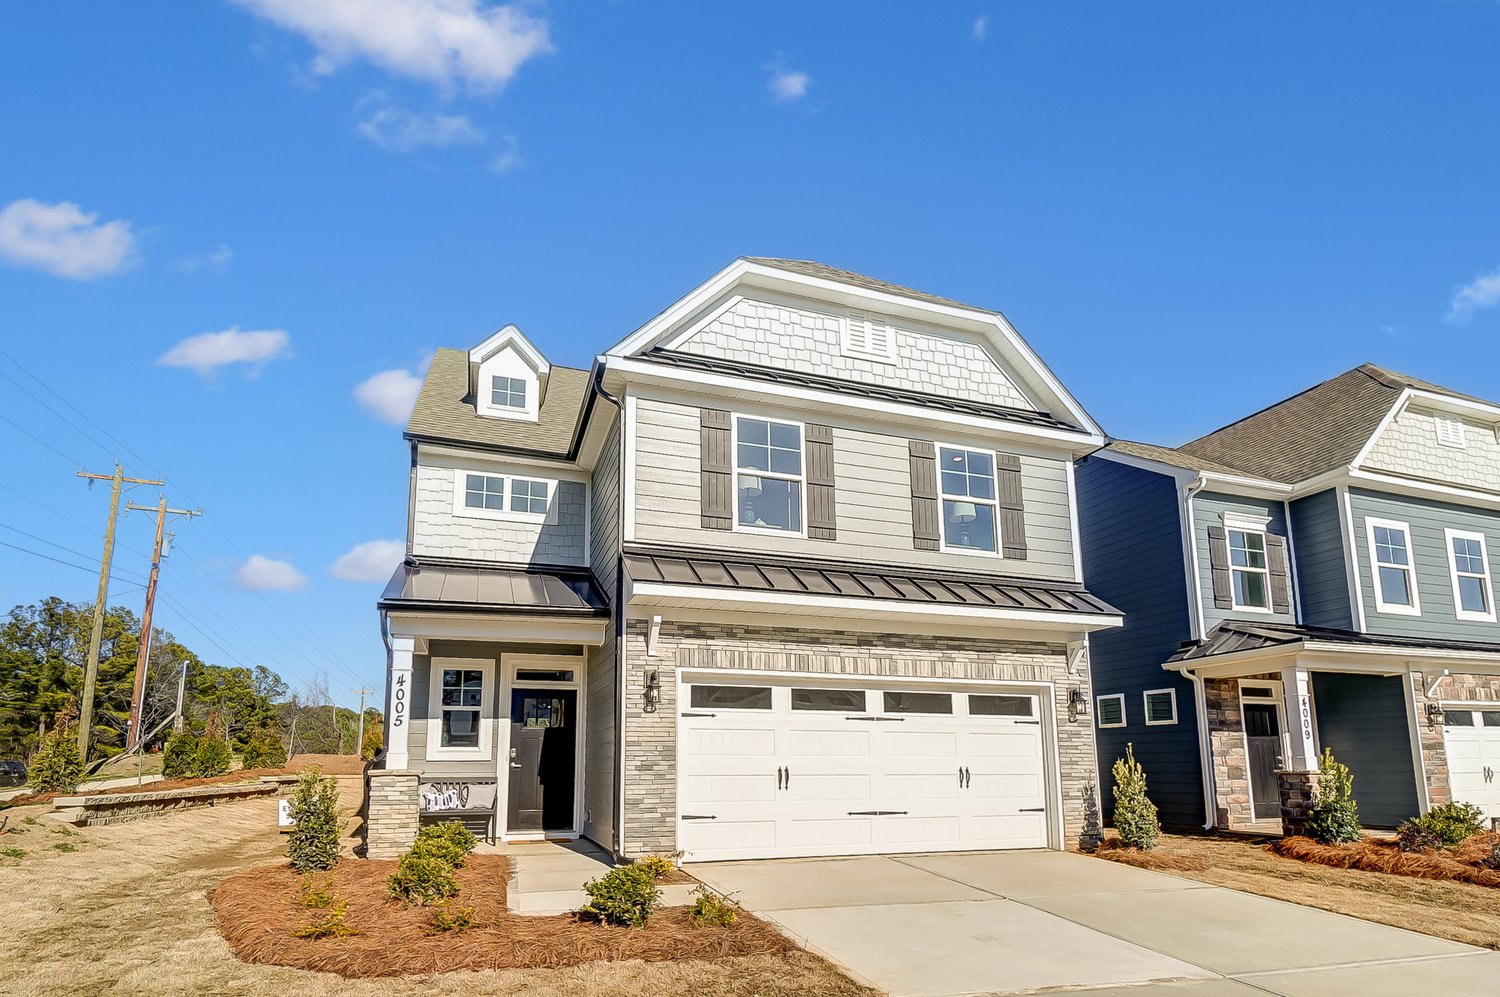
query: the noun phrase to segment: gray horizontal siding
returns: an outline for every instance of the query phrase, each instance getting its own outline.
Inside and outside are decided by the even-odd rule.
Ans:
[[[1338,492],[1329,490],[1289,503],[1298,589],[1304,624],[1343,629],[1353,629],[1352,604],[1345,561],[1346,549],[1340,521]]]
[[[1312,679],[1319,744],[1331,749],[1338,760],[1348,766],[1354,778],[1353,790],[1363,824],[1374,827],[1392,827],[1419,813],[1415,776],[1402,677],[1314,673]]]
[[[1161,666],[1183,641],[1190,639],[1187,574],[1183,558],[1176,485],[1171,478],[1095,456],[1079,463],[1076,476],[1086,588],[1125,612],[1124,627],[1097,632],[1090,637],[1090,666],[1093,695],[1125,694],[1127,727],[1096,730],[1105,816],[1113,812],[1111,766],[1131,742],[1148,776],[1149,794],[1167,824],[1201,826],[1205,819],[1193,684]],[[1169,726],[1145,726],[1142,694],[1148,689],[1175,689],[1179,722]]]
[[[915,550],[913,544],[908,437],[838,427],[834,428],[836,541],[701,529],[700,522],[699,408],[683,404],[640,397],[636,407],[635,445],[636,537],[643,542],[686,544],[701,548],[815,556],[965,571],[1071,580],[1074,570],[1066,465],[1063,460],[1021,456],[1028,556],[1025,560]]]
[[[1209,526],[1223,526],[1222,515],[1227,512],[1259,517],[1271,517],[1266,529],[1268,533],[1285,538],[1287,534],[1285,505],[1281,502],[1204,491],[1193,498],[1194,540],[1197,547],[1198,581],[1203,608],[1205,632],[1227,619],[1239,619],[1263,622],[1295,622],[1293,612],[1281,613],[1255,612],[1218,609],[1214,606],[1208,531]]]
[[[1500,513],[1410,497],[1351,489],[1350,494],[1367,632],[1437,639],[1500,642],[1500,624],[1457,620],[1444,529],[1449,528],[1484,533],[1492,581],[1496,574],[1496,544],[1500,544]],[[1411,541],[1421,615],[1415,616],[1377,612],[1367,529],[1367,517],[1407,522],[1411,529]]]

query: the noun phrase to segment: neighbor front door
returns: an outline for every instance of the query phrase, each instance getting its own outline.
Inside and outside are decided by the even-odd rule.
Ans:
[[[516,688],[512,692],[509,758],[508,833],[575,831],[576,690]]]
[[[1280,817],[1280,800],[1277,773],[1281,766],[1282,743],[1278,706],[1267,703],[1245,703],[1243,712],[1248,755],[1248,771],[1253,818],[1259,820]]]

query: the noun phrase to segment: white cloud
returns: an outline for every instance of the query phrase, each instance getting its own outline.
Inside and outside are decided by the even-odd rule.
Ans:
[[[805,96],[810,86],[810,76],[806,72],[791,70],[779,63],[768,67],[770,74],[768,85],[772,97],[779,102],[790,103],[799,100]]]
[[[402,369],[391,369],[376,373],[355,387],[354,396],[368,413],[383,421],[403,426],[410,417],[422,384],[422,374]]]
[[[357,544],[348,551],[337,558],[329,571],[334,577],[351,582],[364,583],[382,583],[388,581],[398,565],[405,557],[406,547],[401,540],[374,540]]]
[[[45,204],[29,198],[21,198],[0,209],[0,257],[15,265],[34,268],[57,276],[78,280],[89,280],[117,272],[134,263],[136,244],[129,222],[119,220],[100,224],[97,214],[88,214],[72,202]]]
[[[231,247],[224,243],[220,243],[206,253],[179,260],[175,265],[177,270],[188,273],[194,273],[206,271],[221,273],[227,270],[234,257],[234,253]]]
[[[528,59],[552,51],[546,20],[521,11],[519,5],[494,5],[475,0],[233,0],[237,4],[283,28],[303,36],[319,51],[311,69],[323,76],[360,57],[393,73],[445,85],[464,83],[473,91],[492,91],[504,86]]]
[[[189,368],[206,377],[216,372],[218,368],[232,364],[246,364],[254,374],[267,362],[290,355],[290,336],[282,330],[240,331],[236,326],[220,332],[208,332],[184,338],[158,359],[157,363],[163,366]]]
[[[1500,267],[1479,276],[1456,292],[1451,302],[1447,318],[1449,322],[1463,323],[1468,321],[1476,311],[1500,305]]]
[[[973,37],[976,41],[983,42],[987,37],[988,15],[982,15],[975,18],[972,28]]]
[[[398,106],[386,104],[375,109],[357,126],[358,132],[378,146],[389,151],[406,152],[425,147],[444,147],[456,145],[482,143],[486,137],[466,116],[436,112],[428,113],[415,112]]]
[[[254,591],[267,591],[290,592],[301,588],[306,584],[307,578],[289,562],[276,560],[259,554],[253,554],[235,570],[234,579],[241,587]]]
[[[501,147],[499,152],[491,159],[489,167],[492,172],[501,175],[509,174],[522,166],[524,162],[520,149],[518,140],[513,136],[504,136],[501,140]]]

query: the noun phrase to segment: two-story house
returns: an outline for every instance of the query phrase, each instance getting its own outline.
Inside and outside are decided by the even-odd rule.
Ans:
[[[1500,544],[1500,405],[1366,364],[1178,448],[1117,441],[1081,462],[1077,473],[1084,554],[1091,589],[1126,612],[1126,626],[1091,638],[1100,761],[1106,765],[1132,742],[1165,821],[1238,829],[1281,825],[1283,793],[1294,815],[1305,797],[1322,748],[1328,747],[1352,769],[1362,820],[1386,828],[1451,798],[1500,812],[1500,630],[1494,602],[1490,537]]]
[[[401,848],[422,816],[494,808],[492,831],[505,838],[586,836],[620,857],[679,850],[695,860],[1065,845],[1082,827],[1087,792],[1097,783],[1084,638],[1122,618],[1083,588],[1074,487],[1074,461],[1106,442],[1099,428],[1002,315],[814,263],[741,258],[610,349],[587,371],[555,367],[513,326],[467,351],[438,351],[405,434],[412,448],[408,556],[379,603],[389,648],[388,757],[370,781],[370,854]]]

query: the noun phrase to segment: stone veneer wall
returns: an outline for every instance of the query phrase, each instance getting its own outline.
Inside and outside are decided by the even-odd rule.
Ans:
[[[387,859],[399,857],[415,840],[420,821],[419,772],[410,770],[370,770],[368,774],[366,809],[366,858]]]
[[[1209,733],[1213,761],[1215,792],[1215,821],[1218,827],[1237,828],[1253,823],[1248,765],[1239,692],[1239,679],[1205,679],[1204,684]],[[1280,674],[1273,673],[1246,677],[1247,681],[1280,681]]]
[[[1447,676],[1439,683],[1430,699],[1426,695],[1426,688],[1431,680],[1415,672],[1409,676],[1415,707],[1425,777],[1430,804],[1434,806],[1452,801],[1442,723],[1430,725],[1426,715],[1427,704],[1458,701],[1479,704],[1500,703],[1500,676],[1457,674]]]
[[[987,639],[817,630],[798,630],[665,622],[661,626],[655,656],[646,656],[647,622],[632,619],[626,631],[626,715],[624,855],[631,857],[676,850],[676,744],[677,694],[674,669],[746,669],[915,679],[942,678],[1056,683],[1054,704],[1064,803],[1064,846],[1074,848],[1085,818],[1084,786],[1099,781],[1091,720],[1069,723],[1066,706],[1071,689],[1081,690],[1085,703],[1091,700],[1085,668],[1077,676],[1067,673],[1065,645]],[[648,714],[641,710],[646,672],[657,669],[661,685],[659,710]]]

